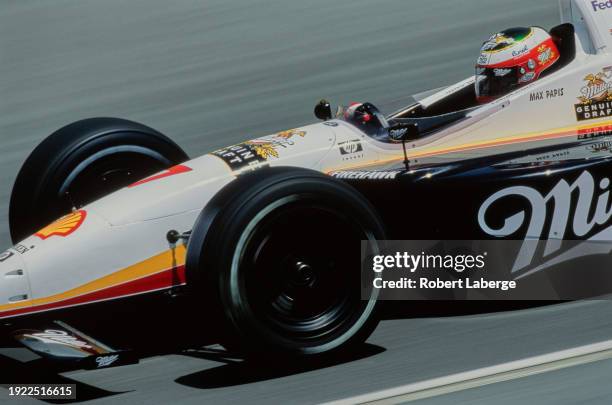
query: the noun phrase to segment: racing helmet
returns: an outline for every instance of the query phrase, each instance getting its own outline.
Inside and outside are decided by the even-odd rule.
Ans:
[[[389,127],[389,123],[379,109],[369,102],[364,103],[353,103],[343,111],[343,119],[359,128],[367,134],[373,136],[377,135],[384,131]]]
[[[344,111],[344,117],[346,120],[358,122],[364,124],[371,121],[374,118],[372,112],[372,108],[373,106],[369,103],[362,103],[352,102]]]
[[[477,100],[481,103],[488,102],[505,95],[522,86],[537,80],[545,70],[549,68],[559,60],[560,56],[559,51],[550,34],[544,29],[537,27],[519,27],[508,29],[493,35],[483,44],[476,66],[476,76],[475,87]]]

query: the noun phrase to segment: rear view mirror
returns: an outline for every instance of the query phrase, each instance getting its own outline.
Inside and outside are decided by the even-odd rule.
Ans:
[[[396,141],[408,141],[418,139],[420,135],[419,127],[417,123],[395,123],[389,127],[389,137]]]
[[[331,106],[329,102],[325,100],[321,100],[315,107],[314,112],[315,115],[318,119],[326,121],[332,118],[332,115]]]

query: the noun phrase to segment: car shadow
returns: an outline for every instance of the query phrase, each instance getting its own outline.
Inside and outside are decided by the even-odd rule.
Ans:
[[[215,344],[214,340],[205,343],[200,339],[202,335],[198,332],[185,341],[191,334],[182,329],[178,325],[193,325],[187,313],[183,317],[174,315],[183,312],[168,311],[172,316],[166,326],[160,330],[157,339],[150,339],[148,326],[154,321],[145,316],[139,317],[127,317],[124,323],[115,318],[107,320],[113,327],[99,328],[104,322],[100,317],[95,318],[98,325],[90,329],[86,327],[84,331],[114,346],[138,348],[138,353],[141,358],[174,354],[204,359],[220,363],[220,365],[176,378],[174,383],[198,389],[210,389],[237,386],[289,376],[349,363],[376,356],[386,351],[384,347],[368,344],[363,344],[354,350],[330,356],[302,361],[296,359],[280,361],[247,361],[217,346],[208,346],[201,348],[203,344]],[[25,361],[6,356],[0,351],[0,387],[6,387],[10,384],[75,384],[78,398],[73,400],[42,400],[49,403],[74,403],[115,396],[132,391],[113,392],[72,379],[61,374],[66,369],[60,369],[52,363],[39,359]],[[525,309],[543,305],[555,304],[552,302],[486,302],[455,301],[449,302],[385,302],[383,306],[382,320],[411,319],[430,317],[445,317],[480,314]],[[94,332],[100,328],[108,332],[101,336]],[[159,311],[146,312],[159,317]]]
[[[352,362],[375,356],[386,351],[383,347],[370,344],[364,344],[349,353],[343,353],[318,359],[300,360],[295,359],[268,361],[264,363],[257,361],[248,361],[232,359],[230,354],[222,350],[206,350],[183,353],[190,356],[226,363],[220,366],[196,372],[178,378],[174,381],[179,384],[193,388],[204,389],[223,388],[264,381],[299,374]]]
[[[382,347],[370,344],[363,344],[360,348],[349,353],[342,353],[334,356],[308,361],[286,360],[261,363],[256,361],[244,361],[221,349],[207,349],[186,351],[181,354],[189,356],[224,363],[220,366],[196,372],[177,378],[174,382],[193,388],[204,389],[223,388],[264,381],[294,375],[356,361],[383,353],[386,349]],[[483,302],[459,301],[431,301],[425,302],[415,301],[408,305],[404,302],[385,302],[381,314],[383,320],[457,316],[512,311],[553,304],[552,302],[527,302],[509,301],[489,302],[483,307]]]

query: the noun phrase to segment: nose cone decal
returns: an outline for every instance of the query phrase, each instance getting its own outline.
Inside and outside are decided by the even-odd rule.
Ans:
[[[128,186],[128,188],[132,188],[144,184],[157,180],[175,175],[192,171],[191,168],[184,165],[179,165],[171,167],[164,172],[160,174],[154,175],[144,179],[136,182]]]
[[[65,237],[76,231],[83,223],[87,215],[86,210],[78,210],[63,217],[54,222],[37,232],[35,235],[36,236],[43,240],[53,236]]]
[[[232,171],[237,171],[247,167],[256,166],[282,157],[283,152],[296,147],[296,140],[306,137],[307,130],[290,129],[279,133],[248,141],[212,152],[211,154],[220,158],[229,166]]]

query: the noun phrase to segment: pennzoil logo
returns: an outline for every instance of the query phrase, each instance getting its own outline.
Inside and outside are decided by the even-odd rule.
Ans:
[[[612,116],[612,67],[606,67],[601,72],[594,74],[589,74],[582,79],[587,83],[581,88],[581,95],[577,97],[581,103],[575,105],[576,116],[578,121],[602,118]]]
[[[54,222],[34,234],[36,236],[43,240],[53,236],[57,236],[64,237],[68,236],[77,230],[83,223],[87,215],[86,210],[78,210],[63,217]]]

